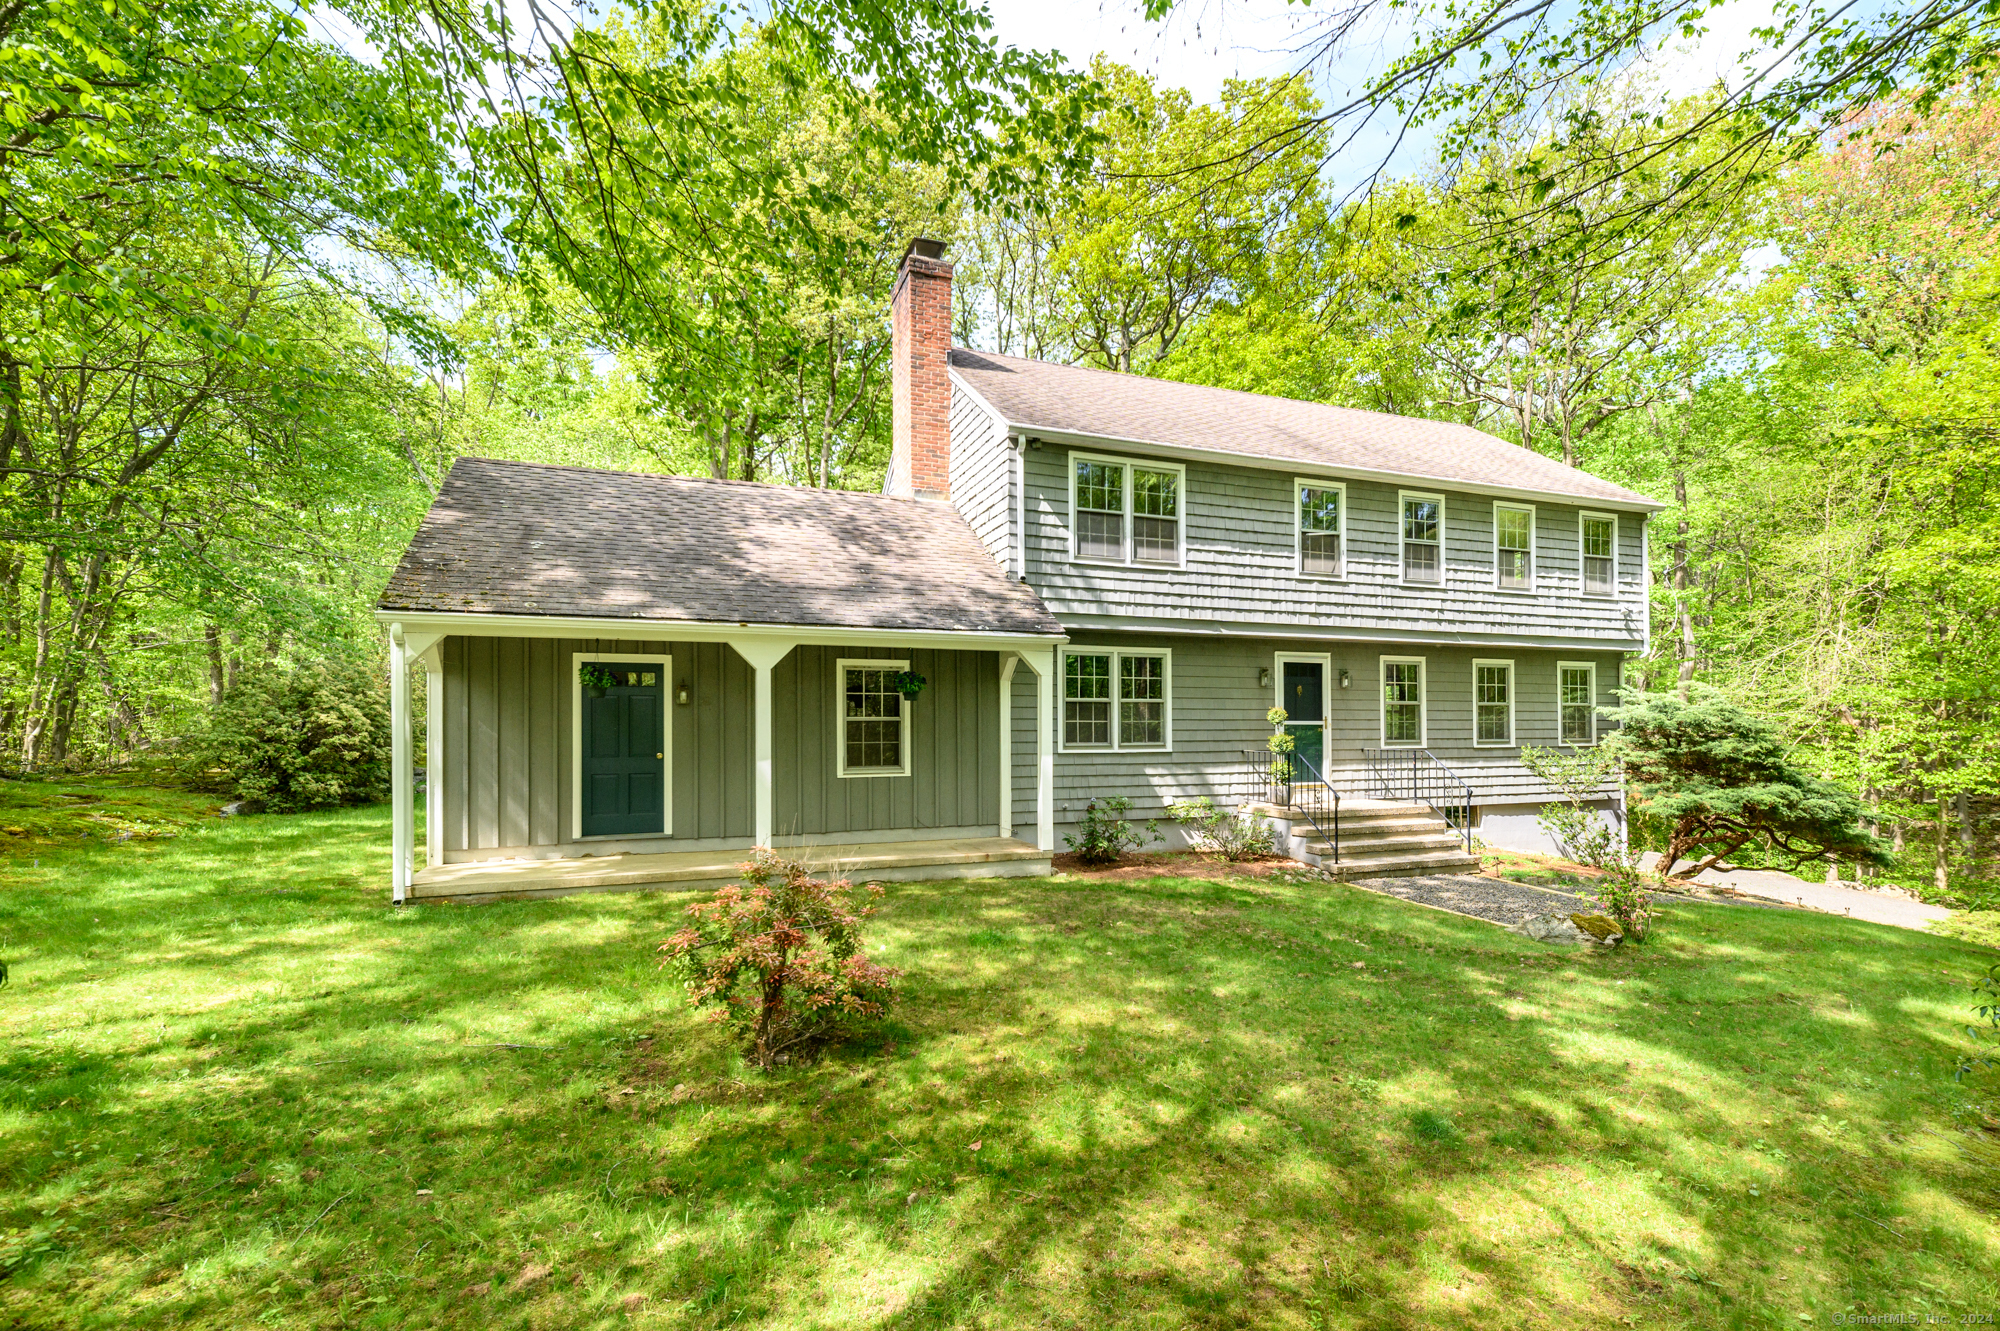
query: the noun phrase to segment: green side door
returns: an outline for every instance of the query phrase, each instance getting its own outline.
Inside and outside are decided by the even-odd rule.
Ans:
[[[610,671],[616,682],[606,689],[582,688],[581,836],[658,835],[665,831],[664,664],[586,663]]]

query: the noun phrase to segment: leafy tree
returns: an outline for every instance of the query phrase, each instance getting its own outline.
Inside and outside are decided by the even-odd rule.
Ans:
[[[1686,700],[1676,694],[1629,693],[1614,715],[1620,727],[1605,745],[1624,765],[1639,811],[1668,827],[1659,870],[1669,877],[1683,861],[1707,854],[1689,873],[1697,874],[1752,844],[1768,849],[1795,869],[1809,862],[1834,860],[1885,863],[1888,849],[1879,839],[1859,826],[1863,806],[1851,792],[1800,769],[1774,727],[1710,688],[1697,685]]]

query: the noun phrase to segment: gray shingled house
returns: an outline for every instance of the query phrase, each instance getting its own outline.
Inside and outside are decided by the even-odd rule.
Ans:
[[[752,844],[790,847],[829,866],[879,879],[1038,873],[1092,798],[1125,795],[1143,818],[1186,795],[1261,802],[1299,853],[1355,874],[1463,867],[1474,830],[1492,844],[1539,848],[1534,816],[1546,794],[1519,762],[1519,745],[1594,745],[1624,656],[1646,648],[1646,498],[1472,428],[950,348],[951,268],[934,242],[917,241],[905,259],[893,298],[894,449],[883,495],[464,459],[455,465],[378,603],[391,642],[396,744],[395,896],[481,896],[721,881]],[[428,681],[426,864],[414,864],[409,679],[419,665]],[[1266,745],[1269,708],[1284,706],[1295,757],[1274,777]],[[1605,789],[1605,816],[1623,819],[1616,790]]]

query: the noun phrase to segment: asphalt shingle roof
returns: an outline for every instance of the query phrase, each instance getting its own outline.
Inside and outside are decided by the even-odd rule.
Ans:
[[[1030,587],[1008,578],[956,510],[945,504],[861,493],[467,458],[454,465],[378,603],[383,610],[1053,635],[1062,629]]]
[[[956,348],[951,353],[951,369],[1018,429],[1036,429],[1342,468],[1442,482],[1456,482],[1658,508],[1656,501],[1469,426],[1388,414]]]

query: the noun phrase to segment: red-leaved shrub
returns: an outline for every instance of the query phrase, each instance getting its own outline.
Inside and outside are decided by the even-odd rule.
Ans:
[[[761,847],[741,869],[742,882],[719,889],[713,898],[687,907],[692,922],[658,948],[682,978],[693,1007],[709,1009],[745,1041],[747,1056],[766,1068],[835,1036],[847,1024],[881,1017],[902,971],[868,961],[861,936],[861,923],[875,911],[862,895],[881,896],[880,885],[816,879],[805,866]]]

